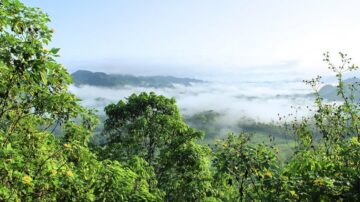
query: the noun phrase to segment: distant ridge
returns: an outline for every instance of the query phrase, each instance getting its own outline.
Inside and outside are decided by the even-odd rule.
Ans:
[[[337,93],[337,87],[332,85],[326,85],[322,87],[319,92],[320,96],[325,99],[331,101],[337,101],[341,100],[340,96]],[[360,101],[360,88],[359,83],[360,85],[360,79],[359,79],[355,77],[353,78],[351,78],[344,80],[345,88],[345,96],[349,97],[350,95],[350,90],[348,86],[349,85],[354,85],[356,89],[356,90],[354,93],[355,99],[356,101]]]
[[[196,79],[188,78],[181,78],[170,76],[137,76],[129,75],[113,74],[109,74],[101,72],[93,72],[85,70],[79,70],[71,74],[73,81],[76,86],[88,85],[92,86],[105,87],[109,87],[113,88],[127,86],[125,85],[140,87],[171,88],[175,85],[179,85],[190,86],[194,83],[203,83],[204,81]]]

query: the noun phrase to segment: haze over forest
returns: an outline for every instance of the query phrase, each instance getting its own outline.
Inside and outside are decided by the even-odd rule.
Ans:
[[[252,2],[231,0],[221,3],[214,1],[183,1],[182,3],[159,0],[151,2],[143,1],[108,1],[100,3],[96,1],[77,1],[70,4],[25,0],[29,5],[44,8],[51,17],[52,21],[50,25],[56,28],[51,46],[61,47],[59,61],[65,65],[74,78],[75,83],[70,86],[70,91],[79,97],[84,105],[98,110],[99,115],[104,116],[104,106],[129,97],[132,93],[151,92],[175,98],[183,116],[190,120],[204,114],[211,117],[212,122],[206,125],[217,124],[217,129],[204,129],[213,134],[223,135],[231,131],[238,132],[244,129],[238,125],[250,123],[276,123],[279,117],[295,114],[300,117],[310,115],[309,109],[314,107],[313,89],[302,82],[322,74],[326,84],[336,84],[335,75],[328,71],[326,66],[322,61],[322,54],[326,51],[336,52],[344,50],[352,56],[360,52],[360,47],[355,45],[360,29],[351,25],[360,24],[360,14],[355,10],[359,5],[358,1],[348,1],[342,4],[335,1],[304,1],[300,2],[290,1]],[[335,90],[327,86],[322,92],[322,96],[330,102],[336,100]],[[95,77],[89,77],[89,72],[101,72]],[[345,79],[360,75],[356,74],[345,74]],[[339,62],[335,57],[334,62]]]
[[[107,1],[83,0],[70,1],[0,0],[0,201],[92,201],[181,202],[286,201],[360,201],[360,67],[360,27],[360,0],[280,1],[253,0],[189,0],[179,1],[157,0],[111,0]]]
[[[175,84],[171,87],[141,86],[124,85],[113,89],[107,86],[71,85],[70,90],[82,99],[85,105],[96,108],[102,115],[104,106],[129,96],[133,93],[148,92],[152,91],[170,97],[175,97],[182,114],[188,117],[211,110],[222,115],[217,117],[216,121],[223,129],[223,133],[237,129],[237,125],[247,119],[267,123],[278,120],[279,115],[286,116],[296,112],[300,116],[309,114],[306,106],[313,107],[312,89],[303,83],[303,79],[310,79],[319,74],[323,75],[326,82],[332,84],[337,82],[322,61],[322,53],[326,51],[337,52],[343,50],[352,55],[360,52],[359,46],[354,45],[360,30],[352,25],[360,23],[360,14],[354,9],[360,5],[357,1],[348,1],[342,5],[335,1],[302,1],[301,3],[292,1],[251,2],[230,0],[220,4],[216,1],[184,1],[180,3],[165,1],[148,2],[144,1],[108,1],[99,3],[95,1],[78,1],[67,4],[26,0],[30,5],[39,6],[45,9],[52,18],[51,26],[57,27],[52,45],[61,47],[61,61],[72,74],[78,70],[137,76],[168,76],[201,80],[206,82],[189,85]],[[357,75],[344,75],[350,77]],[[65,9],[67,14],[63,15]]]
[[[108,73],[127,74],[138,76],[170,76],[194,78],[211,82],[204,85],[196,85],[192,88],[164,89],[158,92],[177,97],[181,108],[186,108],[192,98],[196,106],[212,108],[221,110],[236,103],[237,115],[244,109],[252,109],[253,114],[245,113],[259,119],[260,110],[269,110],[269,105],[275,106],[269,116],[263,118],[267,120],[274,115],[276,110],[280,113],[289,111],[282,105],[288,105],[284,99],[271,99],[264,102],[264,97],[268,98],[284,94],[298,94],[307,93],[311,90],[300,82],[304,79],[309,79],[320,73],[324,76],[331,76],[322,62],[322,52],[329,51],[336,53],[343,50],[354,56],[360,52],[360,47],[354,44],[360,34],[360,29],[352,25],[360,23],[360,16],[356,9],[360,6],[358,1],[347,1],[343,4],[336,1],[314,1],[307,0],[300,3],[295,1],[263,1],[253,2],[229,0],[221,4],[217,1],[194,1],[172,2],[159,0],[150,2],[144,1],[110,1],[102,2],[81,0],[67,4],[56,2],[25,0],[26,4],[43,8],[51,17],[52,21],[50,25],[56,28],[51,46],[61,47],[59,60],[72,72],[81,69]],[[101,90],[83,88],[80,97],[84,97],[85,90],[94,90],[98,96],[91,92],[91,96],[110,98]],[[105,91],[117,98],[124,98],[131,90],[117,92]],[[261,97],[250,102],[235,97]],[[215,97],[222,101],[212,103]],[[133,89],[137,92],[150,89]],[[204,96],[193,96],[199,92]],[[74,92],[81,92],[74,88]]]

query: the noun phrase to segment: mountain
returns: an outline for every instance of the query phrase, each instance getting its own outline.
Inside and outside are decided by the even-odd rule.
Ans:
[[[178,84],[186,86],[190,86],[194,83],[202,83],[205,81],[189,78],[181,78],[170,76],[136,76],[130,75],[112,74],[108,74],[101,72],[93,72],[85,70],[79,70],[71,74],[73,81],[76,86],[86,85],[102,87],[112,87],[110,88],[118,87],[122,87],[127,85],[131,86],[142,87],[152,87],[159,88],[170,87],[168,88],[174,87],[175,84]]]
[[[341,100],[340,96],[338,95],[337,94],[337,87],[332,85],[326,85],[322,87],[319,92],[321,97],[327,100],[332,101],[337,101]],[[353,78],[352,78],[344,80],[345,88],[345,94],[347,97],[350,96],[350,90],[349,86],[353,84],[356,88],[355,93],[354,91],[355,99],[355,100],[360,101],[360,89],[359,85],[360,83],[360,79],[359,79],[355,77]]]

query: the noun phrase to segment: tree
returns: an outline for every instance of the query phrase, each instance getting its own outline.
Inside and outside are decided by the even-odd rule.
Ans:
[[[341,64],[337,66],[331,63],[329,53],[324,53],[324,60],[328,65],[329,69],[334,72],[338,81],[337,89],[337,93],[343,102],[331,103],[324,101],[319,92],[321,81],[321,77],[305,82],[313,87],[316,97],[315,101],[316,109],[313,117],[304,118],[300,121],[292,123],[294,133],[298,140],[298,147],[295,154],[284,168],[283,174],[288,180],[288,185],[299,198],[310,201],[326,201],[330,200],[349,201],[355,201],[359,199],[360,195],[360,169],[358,161],[360,156],[359,129],[360,124],[359,117],[359,103],[356,102],[354,95],[358,84],[352,82],[346,87],[342,76],[346,72],[351,72],[359,68],[351,63],[351,59],[345,54],[339,53],[341,60]],[[350,89],[350,93],[345,93],[345,89]]]
[[[299,119],[295,116],[292,122],[285,124],[290,127],[292,132],[296,138],[297,147],[291,158],[280,167],[277,166],[278,161],[272,148],[265,145],[251,145],[247,136],[243,134],[236,136],[230,134],[225,140],[219,142],[215,145],[213,165],[215,169],[214,184],[218,198],[225,201],[239,201],[256,200],[281,201],[358,201],[360,194],[360,166],[359,162],[360,156],[359,127],[359,105],[356,101],[355,96],[357,84],[351,83],[346,86],[343,80],[343,73],[359,69],[351,63],[351,59],[346,54],[340,53],[341,63],[338,67],[330,61],[330,56],[326,52],[324,60],[335,74],[338,81],[337,90],[338,96],[342,98],[342,102],[333,103],[323,100],[319,91],[321,84],[321,76],[305,82],[313,87],[315,98],[315,108],[312,116]],[[349,89],[349,93],[345,93],[345,89]]]
[[[80,106],[76,97],[67,91],[68,86],[72,81],[65,67],[55,61],[59,50],[55,48],[48,50],[45,46],[50,42],[53,31],[46,25],[50,20],[48,16],[39,9],[28,7],[17,0],[2,0],[0,6],[0,166],[0,201],[75,201],[116,200],[120,199],[136,201],[159,201],[161,197],[157,192],[149,193],[147,181],[138,180],[143,177],[122,166],[119,162],[107,161],[98,161],[96,155],[90,151],[87,145],[97,120],[90,111]],[[62,137],[57,139],[51,131],[61,126]]]
[[[253,201],[259,200],[276,201],[277,198],[281,190],[281,187],[278,179],[280,169],[278,166],[279,162],[274,150],[269,148],[264,145],[251,145],[249,142],[249,136],[246,134],[235,135],[230,133],[225,140],[219,141],[215,144],[213,165],[215,169],[214,183],[217,190],[217,194],[220,199],[224,201]]]
[[[133,94],[125,101],[120,101],[116,104],[109,105],[104,109],[108,117],[105,122],[104,133],[108,140],[108,145],[105,146],[105,158],[109,158],[118,160],[122,162],[131,162],[132,158],[137,157],[145,159],[154,169],[157,182],[154,186],[158,187],[166,193],[165,198],[166,201],[194,201],[205,198],[210,185],[210,173],[206,159],[208,155],[209,151],[206,147],[196,144],[195,141],[201,137],[202,133],[197,131],[185,124],[180,115],[174,99],[168,99],[163,96],[159,96],[154,93],[140,93],[139,95]]]
[[[127,99],[127,103],[121,100],[116,104],[111,104],[105,107],[105,112],[108,117],[105,121],[104,130],[104,135],[107,137],[109,145],[111,145],[111,149],[115,149],[115,151],[108,154],[112,155],[116,155],[115,159],[125,160],[130,156],[139,156],[145,159],[150,165],[154,165],[157,161],[158,156],[157,153],[169,143],[172,141],[171,138],[175,138],[181,128],[185,127],[185,125],[182,121],[174,99],[168,99],[163,96],[158,96],[153,93],[142,93],[138,95],[133,94]]]
[[[180,143],[173,143],[166,148],[160,153],[159,164],[157,175],[159,188],[167,193],[166,197],[166,201],[203,201],[210,200],[213,196],[211,183],[212,175],[210,168],[210,151],[208,147],[198,144],[192,140],[187,140],[186,142]]]
[[[342,65],[336,66],[330,62],[329,54],[325,54],[325,60],[338,79],[337,93],[344,101],[336,103],[324,102],[318,90],[321,83],[320,77],[306,82],[314,87],[316,108],[313,117],[303,118],[290,123],[297,142],[296,152],[283,166],[279,167],[275,149],[266,145],[253,145],[249,143],[249,138],[243,134],[236,136],[231,134],[224,140],[217,143],[213,149],[213,160],[210,166],[210,149],[197,143],[202,133],[186,125],[182,119],[174,99],[170,99],[151,93],[132,94],[128,99],[106,107],[107,118],[104,133],[107,138],[108,143],[103,146],[100,158],[88,145],[98,120],[93,112],[81,106],[78,99],[67,90],[72,80],[64,67],[56,61],[59,49],[46,49],[47,44],[51,41],[53,30],[47,27],[50,18],[39,9],[27,7],[18,0],[2,0],[0,6],[0,201],[235,201],[260,200],[275,201],[358,201],[360,197],[360,152],[359,105],[354,98],[357,84],[351,84],[346,88],[343,78],[344,72],[358,69],[345,54],[340,53]],[[53,132],[57,128],[62,135],[57,139]],[[350,89],[350,93],[345,93],[345,89]]]

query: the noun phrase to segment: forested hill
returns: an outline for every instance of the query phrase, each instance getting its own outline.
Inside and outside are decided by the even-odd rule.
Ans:
[[[93,72],[85,70],[79,70],[71,74],[73,81],[76,86],[87,85],[102,87],[121,87],[127,85],[131,86],[144,87],[153,87],[157,88],[170,87],[174,87],[174,84],[178,84],[187,86],[191,86],[193,82],[194,83],[201,83],[205,81],[189,78],[181,78],[170,76],[136,76],[130,75],[112,74],[108,74],[101,72]]]
[[[337,91],[337,87],[333,85],[326,85],[322,87],[319,92],[321,97],[330,101],[336,101],[341,100],[341,98],[338,94]],[[349,97],[351,91],[349,86],[353,85],[355,87],[354,96],[356,101],[360,101],[360,91],[359,89],[360,79],[353,77],[355,78],[351,78],[344,80],[344,91],[346,96]]]

